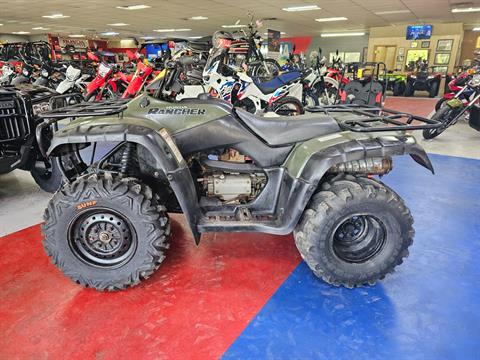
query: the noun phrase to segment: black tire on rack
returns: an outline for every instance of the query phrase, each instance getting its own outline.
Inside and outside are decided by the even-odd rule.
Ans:
[[[401,264],[408,255],[408,248],[412,244],[414,235],[412,216],[401,198],[390,188],[375,180],[347,175],[340,175],[323,184],[321,190],[314,194],[294,232],[295,242],[302,257],[316,276],[333,285],[351,288],[374,283],[393,271],[396,266]]]
[[[168,247],[167,241],[170,231],[169,221],[165,207],[160,204],[157,196],[153,194],[150,188],[134,178],[122,178],[108,174],[101,175],[86,175],[63,187],[50,201],[44,215],[45,224],[41,227],[45,236],[43,243],[46,252],[54,264],[67,276],[82,286],[109,291],[119,290],[139,284],[141,280],[146,279],[158,268],[165,258],[165,252]]]

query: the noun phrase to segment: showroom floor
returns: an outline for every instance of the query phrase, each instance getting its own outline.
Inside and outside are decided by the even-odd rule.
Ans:
[[[416,238],[410,256],[398,271],[374,287],[351,290],[331,287],[315,278],[301,260],[290,237],[259,234],[207,234],[198,248],[194,244],[181,216],[173,216],[173,241],[166,262],[148,281],[133,289],[116,293],[103,293],[81,288],[67,279],[51,264],[43,252],[38,224],[49,195],[41,192],[26,173],[18,171],[0,177],[0,243],[2,250],[0,262],[0,359],[21,358],[161,358],[204,359],[211,358],[334,359],[416,358],[420,359],[475,358],[480,352],[479,275],[477,255],[480,251],[480,209],[478,180],[480,176],[480,135],[462,121],[433,141],[421,142],[430,154],[437,174],[433,175],[406,157],[396,158],[394,171],[384,179],[405,199],[415,218]],[[434,99],[388,99],[386,106],[427,116],[433,108]]]

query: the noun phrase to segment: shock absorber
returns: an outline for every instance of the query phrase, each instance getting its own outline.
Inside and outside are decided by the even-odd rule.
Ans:
[[[139,172],[139,165],[137,149],[137,144],[129,142],[127,142],[123,148],[123,149],[120,161],[120,171],[122,175],[127,176],[136,176]]]

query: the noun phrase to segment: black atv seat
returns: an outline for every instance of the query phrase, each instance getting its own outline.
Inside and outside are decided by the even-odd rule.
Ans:
[[[236,113],[243,122],[249,129],[260,137],[268,144],[272,146],[277,146],[296,143],[317,137],[341,131],[339,126],[336,120],[330,116],[314,113],[297,116],[286,116],[267,118],[269,117],[260,117],[239,108],[235,108]]]

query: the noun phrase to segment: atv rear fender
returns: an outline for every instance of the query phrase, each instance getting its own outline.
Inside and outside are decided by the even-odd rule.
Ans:
[[[434,173],[432,164],[426,153],[420,145],[418,145],[414,137],[409,135],[387,135],[379,137],[368,135],[349,132],[341,132],[343,133],[333,134],[307,141],[296,148],[287,159],[284,165],[291,176],[295,178],[300,178],[312,185],[316,186],[320,180],[332,166],[340,163],[374,157],[390,157],[401,155],[409,154],[416,162]]]
[[[50,156],[59,156],[63,153],[72,151],[71,145],[78,144],[87,144],[101,142],[130,142],[138,144],[142,146],[148,150],[156,161],[155,167],[159,170],[164,172],[190,226],[195,239],[198,243],[200,236],[196,227],[201,213],[199,208],[197,194],[191,174],[185,160],[181,157],[180,153],[173,142],[167,141],[169,135],[146,127],[129,124],[117,124],[108,126],[98,125],[86,125],[61,129],[55,134],[47,153]]]

